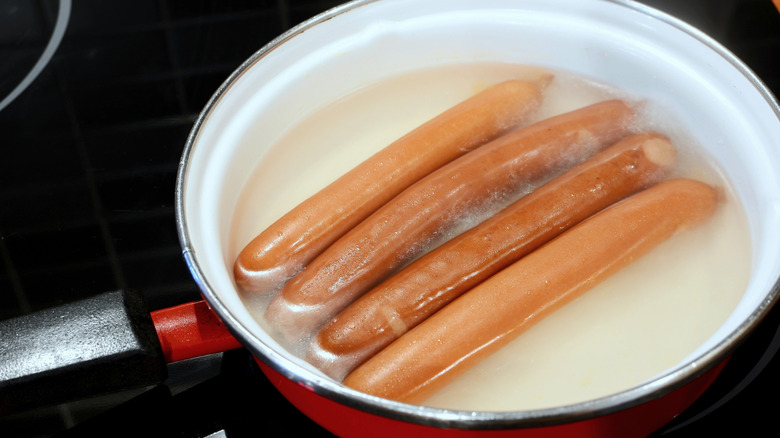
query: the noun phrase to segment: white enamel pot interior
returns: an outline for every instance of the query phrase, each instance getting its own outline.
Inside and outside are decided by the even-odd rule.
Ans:
[[[202,112],[189,138],[181,161],[177,193],[177,217],[184,255],[206,299],[239,340],[270,369],[312,394],[372,415],[406,423],[466,430],[496,429],[509,430],[583,420],[619,411],[661,396],[680,387],[722,361],[757,324],[776,300],[780,273],[780,144],[780,112],[776,100],[756,76],[727,50],[697,30],[665,14],[632,2],[593,0],[383,0],[350,2],[301,24],[260,49],[228,78]],[[750,228],[753,260],[750,285],[728,321],[684,361],[642,385],[586,403],[531,411],[495,412],[459,412],[412,406],[366,396],[327,378],[277,344],[251,316],[240,297],[230,273],[237,249],[230,243],[231,227],[242,187],[268,145],[304,113],[332,101],[364,85],[395,74],[450,62],[494,62],[536,65],[571,72],[647,98],[670,112],[709,153],[731,180],[746,209]]]

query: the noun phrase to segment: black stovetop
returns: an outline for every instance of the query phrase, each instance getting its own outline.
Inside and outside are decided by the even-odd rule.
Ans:
[[[15,86],[29,82],[12,101],[0,101],[0,299],[0,320],[111,290],[132,288],[142,291],[153,310],[199,299],[199,291],[182,260],[174,217],[174,186],[179,156],[197,113],[227,76],[252,53],[286,29],[341,2],[318,0],[191,1],[185,0],[38,0],[0,0],[0,100],[15,93]],[[89,431],[134,430],[186,437],[218,435],[239,436],[261,430],[265,436],[328,435],[284,400],[260,373],[244,349],[171,365],[166,385],[1,416],[0,435],[24,437],[49,436],[59,433],[81,434]],[[775,425],[774,405],[780,361],[775,354],[780,342],[780,309],[775,309],[758,329],[736,352],[719,379],[691,409],[656,435],[682,436],[719,431],[738,423],[747,434]],[[714,37],[747,63],[776,95],[780,95],[780,16],[770,0],[645,0],[646,4],[674,14]],[[49,43],[58,43],[38,74],[26,80]],[[54,29],[64,29],[61,40]]]

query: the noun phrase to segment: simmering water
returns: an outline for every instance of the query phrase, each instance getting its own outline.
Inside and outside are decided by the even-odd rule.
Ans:
[[[680,126],[665,118],[661,110],[630,95],[556,71],[556,78],[545,92],[545,102],[535,118],[541,119],[614,97],[626,99],[638,109],[641,125],[668,135],[677,148],[680,162],[674,176],[688,176],[721,187],[724,200],[715,216],[702,227],[677,236],[535,326],[425,402],[429,406],[468,410],[514,410],[543,408],[578,402],[628,389],[676,365],[714,333],[735,307],[748,284],[750,267],[749,233],[741,206],[727,182]],[[511,65],[473,65],[450,66],[411,73],[368,86],[301,117],[291,130],[257,142],[274,142],[257,164],[242,193],[232,229],[230,253],[236,256],[245,244],[284,213],[375,152],[446,109],[489,85],[511,78],[533,78],[539,73],[538,69]],[[267,299],[243,297],[261,326]],[[294,351],[300,355],[304,345]]]

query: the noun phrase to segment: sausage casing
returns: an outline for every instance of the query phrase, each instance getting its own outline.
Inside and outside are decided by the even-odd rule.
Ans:
[[[434,314],[354,370],[344,381],[344,385],[378,396],[411,403],[420,402],[474,364],[510,341],[532,325],[681,230],[697,225],[711,217],[717,207],[718,193],[712,186],[689,179],[675,179],[655,185],[609,207],[577,225],[493,276]]]
[[[454,299],[506,266],[588,217],[616,202],[663,179],[676,161],[674,148],[665,137],[654,133],[643,133],[627,137],[588,160],[531,192],[487,220],[424,255],[362,296],[326,324],[313,339],[307,350],[307,360],[335,379],[341,380],[356,366]]]
[[[241,290],[256,294],[272,294],[326,247],[398,193],[432,171],[471,150],[515,128],[534,112],[541,105],[543,89],[551,78],[546,76],[539,80],[510,80],[495,85],[453,107],[394,142],[300,204],[272,224],[247,244],[237,257],[233,267],[235,281]]]
[[[289,281],[271,301],[264,318],[278,334],[289,342],[298,343],[307,339],[327,321],[372,287],[426,250],[438,238],[463,220],[528,186],[549,176],[551,172],[573,166],[630,133],[633,128],[634,112],[623,100],[608,100],[547,119],[509,133],[451,162],[412,185],[353,228],[319,255],[300,273]]]

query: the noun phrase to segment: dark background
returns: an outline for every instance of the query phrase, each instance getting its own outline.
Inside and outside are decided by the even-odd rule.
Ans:
[[[152,310],[198,299],[200,294],[182,259],[174,219],[174,187],[178,161],[195,117],[215,90],[242,61],[284,30],[342,2],[285,0],[208,1],[166,0],[74,0],[66,33],[54,56],[34,82],[0,114],[0,320],[119,288],[138,289],[144,293]],[[296,432],[327,435],[284,401],[260,374],[243,349],[171,366],[168,384],[146,391],[130,392],[0,417],[0,436],[48,436],[67,429],[72,433],[111,429],[145,428],[177,436],[206,436],[215,432],[236,436],[253,431],[276,437]],[[679,436],[717,431],[732,423],[754,432],[776,422],[764,396],[775,401],[780,363],[773,357],[777,347],[778,311],[774,311],[750,341],[738,350],[722,376],[694,409],[658,435]],[[780,16],[770,0],[677,1],[649,0],[642,2],[673,14],[711,35],[747,63],[776,94],[780,96]],[[34,65],[49,40],[57,15],[58,0],[0,0],[0,100],[7,95]]]

